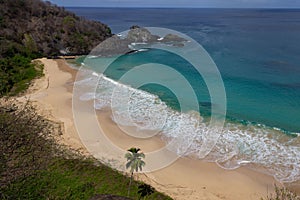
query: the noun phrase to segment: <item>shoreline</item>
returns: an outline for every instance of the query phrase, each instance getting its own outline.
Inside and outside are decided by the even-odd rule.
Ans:
[[[187,157],[182,157],[177,159],[174,163],[164,168],[154,172],[135,175],[136,178],[145,182],[153,186],[160,191],[167,194],[175,199],[237,199],[259,199],[274,191],[274,184],[280,186],[282,185],[271,176],[254,171],[244,167],[234,170],[226,170],[219,167],[216,163],[203,161]],[[137,146],[145,152],[152,151],[153,146],[160,147],[162,143],[153,145],[153,143],[157,138],[154,137],[150,139],[150,149],[149,147],[149,143],[145,144],[137,139],[128,139],[129,137],[118,128],[111,118],[111,111],[107,110],[103,111],[98,111],[98,117],[101,122],[101,129],[112,130],[108,135],[108,131],[104,131],[109,138],[112,139],[113,143],[125,150],[133,144],[140,144]]]
[[[209,163],[189,158],[184,157],[179,159],[171,165],[161,170],[145,174],[138,175],[137,178],[143,180],[154,187],[159,191],[166,193],[175,199],[255,199],[265,197],[273,191],[275,182],[279,187],[280,185],[273,177],[242,167],[231,171],[222,169],[214,163]],[[89,154],[80,140],[74,125],[72,110],[72,89],[76,74],[76,70],[69,67],[65,60],[58,60],[40,59],[44,64],[45,76],[34,83],[30,94],[25,95],[38,105],[39,110],[43,113],[47,112],[46,116],[63,124],[64,128],[63,135],[59,136],[58,142],[66,145],[87,155]],[[121,130],[117,126],[111,119],[111,115],[109,111],[97,111],[98,115],[98,119],[104,121],[105,127],[110,130],[109,138],[116,142],[120,141]],[[147,152],[160,147],[164,143],[157,138],[153,138],[153,140],[144,142],[143,146],[138,146]],[[133,144],[135,141],[123,135],[120,145],[125,148]],[[293,190],[299,192],[300,188],[297,182],[295,186],[290,186]]]

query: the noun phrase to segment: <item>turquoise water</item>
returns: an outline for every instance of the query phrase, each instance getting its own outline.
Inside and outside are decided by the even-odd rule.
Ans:
[[[111,26],[115,33],[123,31],[134,24],[149,26],[167,27],[185,33],[204,46],[217,65],[223,79],[227,97],[227,121],[217,144],[205,160],[216,162],[220,166],[227,169],[234,169],[243,165],[251,167],[258,166],[271,174],[280,181],[289,182],[300,180],[300,140],[298,136],[300,131],[300,10],[271,10],[207,9],[117,9],[85,8],[72,8],[71,10],[78,14],[89,18],[103,21]],[[189,114],[182,116],[170,110],[180,110],[180,106],[174,94],[166,88],[153,84],[149,84],[139,88],[149,93],[134,91],[135,95],[131,103],[132,117],[137,123],[144,124],[146,128],[154,129],[159,126],[160,116],[166,116],[166,129],[162,130],[163,138],[181,137],[185,139],[177,146],[177,150],[183,146],[190,145],[191,149],[183,154],[192,154],[202,158],[198,151],[202,141],[201,136],[207,133],[206,119],[198,125],[192,123],[195,118],[194,114]],[[201,116],[208,120],[210,114],[211,102],[207,87],[202,78],[187,61],[168,52],[156,49],[145,51],[119,57],[104,73],[110,80],[100,79],[96,104],[97,110],[109,104],[112,93],[112,88],[120,86],[111,80],[117,80],[124,74],[139,65],[146,63],[159,63],[171,66],[185,76],[191,83],[199,101]],[[101,66],[102,58],[94,58],[89,61]],[[190,97],[186,95],[186,111],[196,109],[188,106]],[[117,120],[119,124],[127,125],[126,116]],[[83,94],[82,100],[94,98],[89,94]],[[92,70],[103,74],[102,68],[94,67]],[[155,101],[156,97],[150,94],[156,94],[162,101]],[[130,85],[130,81],[122,83]],[[136,77],[136,79],[143,79],[143,77]],[[179,119],[184,119],[182,123]]]
[[[187,110],[196,110],[208,116],[210,112],[210,108],[206,109],[205,105],[210,103],[210,97],[205,83],[202,77],[197,71],[191,64],[181,57],[172,53],[165,51],[157,49],[150,49],[149,51],[141,52],[135,54],[127,55],[122,56],[115,61],[106,69],[104,73],[106,76],[115,80],[118,80],[126,73],[137,66],[149,63],[159,63],[168,66],[170,66],[181,74],[188,80],[189,80],[193,89],[197,95],[200,106],[203,106],[199,109],[196,107],[190,107],[188,101],[189,95],[185,96],[185,102],[184,100],[185,105],[180,106],[176,97],[170,89],[160,86],[157,84],[148,84],[144,85],[140,88],[151,93],[159,96],[168,105],[177,110],[181,110],[181,107],[185,107]],[[135,77],[142,79],[145,77]],[[165,77],[168,77],[168,74],[165,74]],[[124,84],[131,84],[129,80],[129,82]],[[179,92],[186,92],[183,90]]]
[[[235,75],[222,73],[227,96],[228,107],[227,114],[227,119],[240,122],[241,121],[248,123],[261,124],[282,129],[289,133],[299,132],[300,120],[300,89],[297,85],[293,85],[295,80],[289,79],[285,76],[274,73],[259,73],[259,71],[264,71],[267,69],[257,69],[255,74],[251,71],[248,72],[244,69],[242,73],[235,69]],[[205,116],[210,116],[210,97],[205,83],[202,78],[192,66],[185,60],[177,56],[161,50],[153,49],[146,52],[140,52],[136,54],[126,55],[119,58],[113,63],[108,68],[104,73],[109,77],[115,80],[119,80],[126,72],[137,66],[147,63],[159,63],[171,66],[185,76],[191,82],[199,100],[200,112]],[[180,107],[175,97],[167,88],[163,88],[149,84],[142,89],[151,93],[156,94],[169,105],[180,111]],[[189,108],[192,110],[196,108]]]
[[[109,24],[112,28],[113,32],[117,33],[128,29],[131,25],[136,24],[144,26],[153,26],[170,28],[185,33],[203,45],[215,61],[223,77],[228,101],[227,117],[237,120],[244,120],[279,128],[292,132],[300,132],[300,25],[300,10],[274,10],[252,9],[248,10],[237,9],[135,9],[69,8],[80,15]],[[153,51],[144,53],[153,55],[159,60],[165,60],[165,56]],[[201,101],[208,105],[209,99],[201,97]],[[143,54],[137,56],[143,58]],[[178,65],[177,61],[172,65]],[[132,62],[140,62],[136,60]]]

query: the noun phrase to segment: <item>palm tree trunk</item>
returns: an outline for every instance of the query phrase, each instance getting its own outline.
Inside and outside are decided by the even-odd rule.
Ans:
[[[128,195],[127,196],[129,197],[131,185],[132,184],[133,172],[131,172],[130,183],[129,184],[128,191]]]

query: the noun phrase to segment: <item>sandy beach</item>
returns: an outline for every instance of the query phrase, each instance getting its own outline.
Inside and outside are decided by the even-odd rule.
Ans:
[[[207,163],[190,158],[183,157],[179,159],[171,165],[155,172],[144,174],[140,174],[135,178],[141,179],[155,187],[159,191],[166,193],[175,199],[191,199],[216,200],[220,199],[241,200],[259,199],[274,191],[274,184],[281,186],[273,177],[250,170],[244,167],[231,171],[225,170],[212,163]],[[58,122],[63,124],[64,130],[62,135],[57,138],[59,143],[66,144],[71,148],[79,151],[85,154],[89,154],[82,143],[74,124],[72,109],[72,88],[76,73],[76,70],[72,69],[66,64],[64,60],[45,59],[41,59],[44,65],[45,76],[34,83],[26,96],[21,98],[28,98],[35,103],[42,114]],[[164,142],[157,137],[153,137],[150,139],[135,139],[123,133],[113,121],[111,118],[111,110],[104,110],[102,111],[97,111],[98,120],[101,121],[102,128],[106,130],[107,137],[122,149],[126,149],[138,143],[138,147],[142,149],[146,152],[155,150],[164,146]],[[293,187],[297,190],[300,187]]]

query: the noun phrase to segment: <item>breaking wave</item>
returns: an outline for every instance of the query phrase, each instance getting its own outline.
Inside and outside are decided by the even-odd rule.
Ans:
[[[100,110],[107,107],[111,107],[114,111],[113,120],[118,124],[126,126],[134,126],[142,130],[158,130],[162,139],[167,143],[174,139],[178,139],[176,146],[172,145],[168,148],[179,155],[184,156],[191,156],[203,159],[199,148],[203,143],[203,136],[212,131],[199,113],[192,111],[185,113],[181,113],[170,108],[157,96],[141,90],[135,89],[108,78],[101,74],[91,72],[88,77],[75,83],[77,84],[90,85],[99,84],[96,93],[84,93],[80,96],[80,100],[85,101],[94,100],[94,105],[95,109]],[[292,182],[300,180],[300,141],[299,137],[292,137],[285,134],[279,129],[261,125],[245,124],[226,122],[226,123],[216,145],[212,150],[203,160],[210,162],[215,162],[221,167],[225,169],[235,169],[241,166],[247,166],[252,168],[261,170],[266,173],[273,175],[276,179],[282,182]],[[118,101],[112,102],[112,96]],[[124,99],[128,105],[124,108]]]

